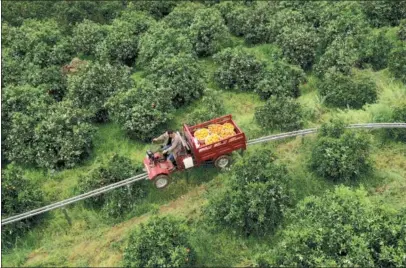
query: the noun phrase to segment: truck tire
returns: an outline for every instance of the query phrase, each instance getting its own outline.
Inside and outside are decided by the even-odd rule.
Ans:
[[[154,178],[154,184],[157,189],[163,189],[167,187],[169,185],[170,181],[170,177],[167,175],[161,174]]]
[[[214,163],[216,168],[223,169],[229,167],[231,163],[231,157],[227,155],[222,155],[216,159]]]

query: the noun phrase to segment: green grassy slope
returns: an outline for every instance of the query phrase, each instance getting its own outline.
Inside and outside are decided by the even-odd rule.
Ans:
[[[149,196],[133,211],[127,215],[122,223],[114,224],[106,220],[97,212],[84,208],[81,203],[69,206],[66,210],[72,221],[71,226],[60,209],[49,213],[47,221],[42,225],[32,230],[14,249],[3,253],[3,266],[116,266],[121,265],[122,253],[126,243],[126,236],[141,222],[146,221],[151,214],[174,214],[186,217],[192,229],[192,243],[198,254],[198,263],[204,265],[249,265],[254,254],[275,243],[279,236],[265,237],[260,240],[252,238],[244,239],[226,231],[214,234],[208,231],[200,222],[200,208],[206,201],[206,194],[221,189],[222,182],[227,175],[212,169],[198,168],[187,172],[175,175],[175,181],[164,191],[159,191],[150,186]],[[129,157],[137,162],[141,162],[149,145],[128,139],[118,125],[110,123],[99,126],[94,142],[94,149],[90,158],[81,167],[48,174],[42,170],[27,169],[27,177],[38,182],[45,193],[47,203],[61,200],[77,194],[75,188],[81,175],[96,167],[98,158],[105,158],[115,152]],[[314,77],[309,75],[307,84],[301,86],[301,94],[299,101],[306,111],[305,128],[317,126],[331,117],[337,116],[349,123],[370,122],[377,120],[377,115],[406,100],[406,87],[391,78],[386,70],[375,72],[364,70],[377,82],[379,89],[378,102],[367,106],[362,110],[343,110],[326,108],[317,94]],[[385,203],[396,208],[406,207],[406,199],[403,194],[406,187],[406,144],[390,143],[382,144],[378,134],[373,131],[373,150],[372,157],[376,170],[374,177],[362,177],[361,182],[370,192],[373,200]],[[272,148],[276,151],[280,161],[286,164],[292,176],[291,186],[297,191],[297,199],[313,194],[318,195],[335,185],[315,176],[307,170],[307,161],[314,137],[307,137],[303,139],[298,137],[284,141],[253,146],[249,150],[266,146]],[[253,120],[255,108],[263,103],[255,93],[241,93],[222,91],[221,97],[227,111],[247,134],[249,139],[272,133],[260,130]],[[180,128],[184,122],[186,114],[199,106],[200,100],[187,107],[179,109],[170,125],[174,128]],[[251,48],[259,57],[272,61],[272,49],[268,44]],[[200,63],[210,78],[216,67],[211,59],[203,59]],[[213,81],[209,79],[208,87],[218,89]],[[142,77],[142,73],[135,73],[133,77],[136,81]]]

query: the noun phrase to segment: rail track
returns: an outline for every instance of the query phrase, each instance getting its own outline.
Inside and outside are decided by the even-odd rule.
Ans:
[[[121,181],[99,188],[83,194],[36,209],[20,214],[13,216],[7,218],[2,220],[1,225],[5,225],[44,213],[55,209],[63,207],[68,205],[91,197],[96,196],[120,187],[128,185],[135,182],[147,179],[148,177],[147,173],[142,173]],[[303,136],[315,133],[317,132],[318,128],[310,128],[312,129],[307,129],[289,132],[266,136],[251,140],[247,141],[247,146],[258,144],[260,143],[284,139],[291,137]],[[406,123],[368,123],[364,124],[352,124],[346,127],[352,129],[370,129],[393,128],[406,128]]]

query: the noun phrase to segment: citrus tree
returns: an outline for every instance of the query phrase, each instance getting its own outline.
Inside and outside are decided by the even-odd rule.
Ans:
[[[404,266],[406,262],[404,254],[406,247],[404,242],[406,238],[405,215],[404,211],[394,211],[372,203],[367,196],[367,191],[360,189],[352,190],[347,187],[340,186],[328,191],[322,197],[308,196],[297,205],[294,211],[288,217],[289,224],[283,232],[281,240],[275,250],[261,255],[258,261],[262,266],[293,266],[297,267],[324,266],[364,266],[375,267]]]
[[[195,264],[195,253],[188,240],[187,229],[185,225],[179,220],[173,217],[168,216],[160,217],[155,216],[149,220],[146,224],[141,224],[139,228],[132,232],[128,240],[128,244],[124,250],[124,255],[123,262],[125,266],[134,267],[180,267],[191,266]]]

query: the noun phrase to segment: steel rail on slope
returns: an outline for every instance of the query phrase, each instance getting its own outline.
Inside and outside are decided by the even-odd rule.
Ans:
[[[7,218],[1,221],[1,225],[3,225],[11,223],[43,213],[58,208],[98,195],[123,186],[128,185],[134,182],[142,180],[147,179],[147,174],[143,173],[135,176],[91,191],[77,196],[48,205],[37,209],[13,216]],[[252,145],[256,144],[270,141],[283,139],[302,135],[302,136],[314,133],[319,129],[315,128],[312,128],[310,129],[300,130],[272,135],[250,140],[247,143],[247,145]],[[369,123],[365,124],[353,124],[346,127],[352,129],[359,128],[369,128],[373,129],[380,128],[406,128],[406,123]]]
[[[123,186],[128,185],[137,181],[148,179],[148,175],[145,173],[143,173],[121,181],[102,187],[80,195],[64,200],[33,210],[17,215],[2,220],[1,225],[3,225],[11,223],[27,218],[44,213],[48,211],[68,205],[91,197],[96,196],[109,191]]]

